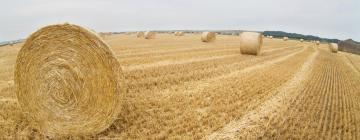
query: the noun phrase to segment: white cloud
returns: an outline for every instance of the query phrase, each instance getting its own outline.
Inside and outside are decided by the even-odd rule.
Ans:
[[[145,0],[59,0],[55,1],[51,0],[7,0],[2,2],[2,7],[0,10],[0,41],[13,40],[13,39],[24,38],[40,27],[48,24],[64,22],[69,22],[93,28],[98,31],[125,31],[129,30],[172,29],[232,29],[255,30],[279,30],[307,34],[317,35],[323,37],[343,39],[351,38],[360,41],[360,8],[359,10],[360,1],[356,0],[247,0],[223,0],[219,1],[211,0],[155,0],[153,1]]]

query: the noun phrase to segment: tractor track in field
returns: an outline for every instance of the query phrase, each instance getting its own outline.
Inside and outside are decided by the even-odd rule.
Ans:
[[[144,65],[151,65],[151,63],[161,63],[161,61],[175,61],[187,59],[195,59],[212,56],[220,56],[234,54],[239,54],[239,48],[225,48],[227,49],[215,50],[199,51],[191,52],[193,51],[186,52],[182,52],[174,54],[155,55],[149,56],[139,57],[119,58],[119,62],[123,65],[122,66],[128,67],[126,66],[137,65],[139,66]],[[272,48],[275,49],[275,50],[280,48]],[[286,48],[291,48],[289,47],[283,47]]]
[[[135,92],[128,97],[127,109],[130,110],[123,112],[129,116],[119,120],[129,120],[129,122],[143,122],[142,124],[132,125],[125,126],[125,130],[120,137],[125,138],[139,138],[138,135],[145,134],[147,135],[144,137],[155,138],[160,134],[166,133],[171,138],[180,138],[173,134],[181,135],[183,138],[196,139],[201,138],[205,135],[210,133],[217,127],[221,126],[232,118],[236,118],[236,114],[241,112],[241,110],[248,110],[259,105],[259,101],[265,100],[271,93],[291,76],[293,72],[287,69],[296,69],[300,67],[297,61],[305,61],[305,58],[312,52],[310,48],[306,47],[299,51],[295,51],[291,53],[284,54],[280,57],[276,58],[233,72],[215,77],[205,80],[184,83],[184,85],[174,85],[162,90],[154,89],[152,91],[140,93]],[[284,77],[266,77],[275,73],[268,70],[275,68],[287,75]],[[255,81],[248,84],[257,83],[262,80],[264,83],[260,85],[244,85],[245,89],[234,86],[242,83],[246,83],[251,81]],[[218,98],[222,93],[228,93],[227,98]],[[228,114],[227,119],[223,120],[223,117],[218,117],[222,114]],[[153,121],[145,123],[146,118],[151,118]],[[237,82],[234,78],[241,77],[245,77]],[[142,112],[146,112],[146,117],[140,117]],[[258,73],[262,73],[262,76],[253,76]],[[161,124],[152,124],[161,120]],[[208,109],[213,108],[217,105],[218,109]],[[209,128],[202,128],[207,126],[214,126]],[[189,122],[185,124],[177,122],[185,122]],[[135,128],[143,128],[141,131]],[[236,110],[239,106],[242,109]],[[241,95],[236,95],[238,91]],[[212,102],[215,106],[212,107]],[[293,60],[290,58],[297,58]],[[252,100],[254,98],[259,100]],[[229,103],[228,105],[222,103]],[[223,113],[220,111],[226,111]]]
[[[197,81],[213,77],[220,76],[233,71],[237,71],[245,68],[250,66],[254,64],[263,62],[267,60],[279,57],[295,51],[296,52],[300,51],[301,46],[300,48],[292,48],[286,51],[281,51],[281,50],[270,52],[264,52],[264,56],[257,58],[253,56],[241,55],[233,57],[214,60],[210,60],[202,62],[195,62],[184,64],[174,65],[170,65],[162,67],[155,67],[151,69],[143,69],[131,71],[124,70],[125,76],[128,82],[128,89],[136,89],[136,91],[144,90],[144,88],[149,89],[149,87],[155,87],[160,88],[164,87],[164,88],[172,85],[176,85],[181,83],[193,81]]]
[[[344,62],[347,62],[350,67],[359,74],[360,74],[360,70],[359,66],[355,65],[355,64],[351,58],[346,54],[342,55],[348,60]]]
[[[179,53],[190,52],[190,51],[194,52],[203,51],[217,50],[221,51],[220,50],[234,49],[238,49],[240,47],[220,47],[222,48],[216,47],[198,47],[196,48],[182,48],[178,49],[164,50],[158,49],[145,52],[142,51],[138,53],[134,53],[122,54],[117,55],[117,58],[126,58],[137,57],[141,57],[163,55],[174,54]]]
[[[178,48],[167,50],[158,49],[146,51],[142,51],[137,53],[125,53],[121,52],[121,54],[115,56],[120,59],[123,58],[142,57],[153,56],[157,56],[173,54],[191,52],[198,52],[203,51],[201,52],[208,51],[212,51],[231,50],[235,50],[233,49],[239,50],[239,46],[220,47],[216,46],[208,47],[210,46],[207,46],[203,47],[192,47]],[[279,48],[286,48],[282,46],[278,47],[270,47],[274,49]],[[268,48],[270,46],[264,46],[264,48]]]
[[[259,126],[264,124],[264,120],[268,119],[267,117],[274,112],[278,112],[281,111],[282,106],[286,105],[288,100],[295,97],[299,94],[299,87],[303,87],[303,83],[310,73],[313,66],[314,61],[318,54],[318,50],[311,55],[307,59],[303,64],[299,71],[289,80],[280,87],[276,89],[274,95],[259,106],[258,108],[246,113],[240,120],[235,120],[226,125],[221,129],[217,131],[206,137],[206,139],[235,139],[236,137],[244,139],[249,137],[245,136],[238,136],[242,134],[250,135],[255,132],[259,131]]]
[[[231,133],[230,138],[239,139],[254,139],[258,138],[273,139],[329,139],[333,138],[340,139],[358,139],[359,134],[358,125],[358,116],[359,111],[357,107],[359,99],[359,88],[352,89],[360,83],[359,76],[353,77],[354,72],[342,62],[341,57],[336,57],[328,52],[320,50],[319,55],[315,61],[313,70],[302,86],[294,93],[290,92],[286,93],[293,97],[287,100],[287,104],[278,107],[274,112],[264,116],[254,116],[261,119],[261,123],[256,123],[252,122],[257,129],[250,129],[251,131],[230,131],[236,134]],[[347,81],[351,81],[355,83],[349,84]],[[246,126],[245,130],[249,129]]]
[[[163,61],[157,61],[154,63],[143,64],[137,65],[133,65],[125,67],[124,66],[124,70],[128,71],[142,69],[157,67],[165,66],[170,65],[174,65],[191,63],[205,61],[219,59],[225,58],[229,58],[239,56],[238,49],[236,49],[228,52],[232,52],[228,54],[213,55],[209,57],[204,57],[196,58],[181,60],[169,60],[167,59]],[[291,48],[297,48],[295,47],[283,47],[285,48],[281,48],[271,49],[263,51],[263,53],[270,53],[275,51],[284,50]],[[209,53],[207,52],[203,54],[209,55]],[[185,57],[188,58],[190,57]],[[125,61],[127,60],[122,60]],[[142,59],[144,59],[143,57]],[[163,59],[162,57],[161,59]]]

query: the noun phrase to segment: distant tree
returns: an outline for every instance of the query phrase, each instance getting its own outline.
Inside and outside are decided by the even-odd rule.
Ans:
[[[341,41],[337,39],[333,39],[321,38],[316,36],[310,35],[305,35],[294,33],[289,33],[281,31],[265,31],[262,33],[266,36],[269,35],[274,37],[276,38],[280,38],[285,37],[285,36],[293,39],[297,39],[312,40],[318,40],[322,42],[337,43]]]

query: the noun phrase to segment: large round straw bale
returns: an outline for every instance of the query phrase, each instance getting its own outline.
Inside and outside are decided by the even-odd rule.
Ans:
[[[99,133],[109,127],[116,118],[121,110],[121,105],[124,93],[123,78],[120,65],[110,48],[102,40],[96,33],[79,26],[65,23],[67,24],[52,25],[44,27],[29,36],[19,52],[17,57],[14,78],[18,101],[25,113],[29,115],[33,123],[34,127],[38,128],[45,134],[50,136],[65,135],[83,135]]]
[[[259,55],[262,47],[263,41],[262,35],[260,33],[252,32],[244,32],[240,34],[240,50],[242,54],[248,54],[255,55]]]
[[[215,40],[216,38],[216,33],[212,32],[203,32],[201,36],[202,43],[203,42],[211,42]]]
[[[300,42],[303,42],[304,40],[305,39],[300,39]]]
[[[330,43],[329,47],[331,51],[331,52],[336,53],[338,52],[338,44],[336,43]]]
[[[136,36],[138,37],[136,38],[140,38],[144,37],[144,32],[140,32],[142,31],[138,32],[137,32]]]
[[[145,35],[145,39],[154,39],[156,37],[156,33],[151,31],[147,31],[146,33],[145,31],[144,37]]]
[[[283,40],[286,41],[288,40],[288,37],[283,37]]]
[[[316,45],[319,45],[320,43],[320,41],[316,41]]]

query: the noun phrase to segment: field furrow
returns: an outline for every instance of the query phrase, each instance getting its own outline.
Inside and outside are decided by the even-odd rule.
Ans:
[[[266,126],[266,121],[273,118],[269,118],[272,114],[284,109],[283,107],[288,105],[291,100],[299,94],[299,88],[303,87],[303,82],[308,76],[313,64],[314,59],[317,57],[318,53],[317,51],[310,56],[309,56],[302,66],[300,70],[290,79],[275,91],[271,97],[263,103],[257,108],[248,112],[239,120],[235,120],[226,125],[221,129],[213,133],[206,138],[209,139],[235,139],[237,136],[237,139],[247,139],[252,138],[252,139],[256,138],[260,130],[264,129],[263,126]]]
[[[160,66],[150,68],[134,70],[124,67],[125,78],[127,79],[129,92],[133,92],[131,90],[135,90],[134,92],[137,92],[153,88],[162,89],[170,86],[175,85],[186,82],[203,80],[218,76],[225,75],[228,73],[235,72],[258,63],[261,63],[271,59],[279,58],[288,54],[295,53],[301,51],[301,47],[296,47],[286,50],[280,50],[274,51],[267,53],[265,52],[263,56],[257,58],[253,56],[245,55],[239,55],[226,58],[202,61],[188,61],[187,63],[179,64],[175,62],[168,64],[170,65]]]
[[[260,63],[256,65],[206,80],[190,82],[180,85],[175,85],[159,91],[155,90],[134,92],[128,96],[128,102],[126,104],[128,111],[123,112],[128,115],[118,120],[124,124],[124,132],[119,136],[123,138],[139,138],[143,136],[155,138],[165,134],[169,138],[191,139],[203,137],[232,120],[241,116],[245,110],[250,110],[258,106],[263,101],[267,99],[275,89],[288,80],[295,71],[300,67],[302,63],[314,50],[307,47],[301,51],[298,51]],[[114,130],[109,130],[103,135],[115,134]]]
[[[318,57],[315,59],[314,66],[308,78],[306,78],[304,86],[295,93],[289,92],[285,94],[296,95],[291,99],[287,100],[289,104],[282,104],[281,109],[277,109],[271,114],[265,116],[265,119],[259,123],[255,124],[257,129],[250,129],[254,131],[237,131],[237,138],[249,138],[282,139],[282,138],[289,139],[356,139],[359,134],[358,129],[358,111],[354,100],[358,101],[360,88],[353,86],[360,84],[360,78],[357,76],[354,77],[354,71],[342,61],[345,60],[336,54],[329,53],[328,51],[320,49]],[[355,85],[352,85],[348,83],[352,83]]]

